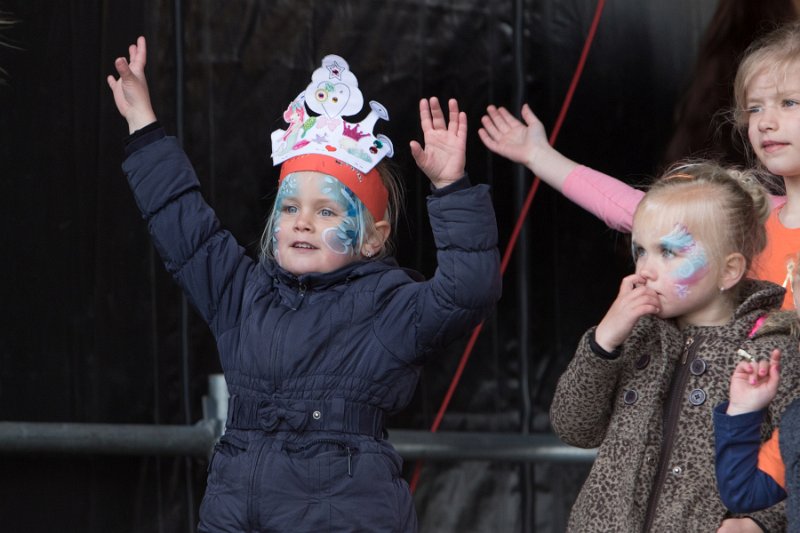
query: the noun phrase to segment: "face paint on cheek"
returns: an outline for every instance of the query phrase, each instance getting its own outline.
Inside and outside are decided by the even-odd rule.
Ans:
[[[323,242],[329,249],[335,253],[343,255],[347,254],[356,255],[359,248],[362,224],[359,223],[359,217],[363,215],[363,207],[360,202],[347,187],[333,177],[326,176],[323,183],[322,192],[327,195],[341,207],[344,213],[341,223],[334,228],[328,228],[323,231]]]
[[[273,219],[273,231],[271,237],[271,245],[273,254],[278,264],[282,266],[281,263],[278,244],[279,238],[280,225],[282,218],[284,201],[288,196],[297,194],[298,187],[297,178],[292,174],[288,174],[281,183],[277,193],[272,215]]]
[[[675,285],[676,295],[681,299],[685,299],[691,293],[690,288],[704,278],[709,271],[707,256],[703,247],[700,243],[696,242],[685,226],[681,224],[676,224],[672,232],[661,239],[661,245],[666,250],[683,255],[675,261],[676,265],[671,274],[676,281]]]
[[[351,217],[347,217],[336,227],[328,228],[323,231],[323,242],[329,249],[335,253],[343,255],[350,254],[355,256],[355,250],[359,239],[358,236],[357,226]]]

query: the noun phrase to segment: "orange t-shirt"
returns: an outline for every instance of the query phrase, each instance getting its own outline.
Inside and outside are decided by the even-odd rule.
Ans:
[[[758,469],[764,472],[783,488],[786,489],[785,476],[785,465],[782,459],[779,447],[779,430],[776,428],[771,437],[760,446],[758,458]]]
[[[755,260],[751,268],[750,277],[774,282],[786,288],[786,293],[782,309],[793,309],[794,305],[792,287],[791,282],[797,256],[800,251],[800,228],[787,228],[780,222],[778,215],[782,205],[773,209],[766,223],[767,243],[766,248]]]

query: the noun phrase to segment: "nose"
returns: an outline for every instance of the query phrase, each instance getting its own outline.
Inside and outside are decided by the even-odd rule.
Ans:
[[[763,111],[759,114],[758,119],[758,128],[760,132],[773,131],[777,129],[777,123],[775,111],[768,107],[765,107]]]
[[[294,221],[294,229],[297,231],[312,231],[313,227],[310,216],[306,210],[300,210],[297,214]]]
[[[645,257],[639,260],[636,270],[638,274],[644,278],[649,281],[655,281],[657,278],[657,272],[652,262],[647,259],[649,258]]]

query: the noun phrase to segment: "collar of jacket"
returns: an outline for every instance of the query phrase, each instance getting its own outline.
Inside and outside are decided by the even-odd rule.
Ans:
[[[287,286],[298,289],[312,289],[319,290],[348,281],[357,279],[364,276],[395,269],[400,269],[407,273],[414,281],[423,281],[424,277],[416,271],[399,267],[394,257],[389,257],[379,260],[354,262],[334,271],[325,273],[310,273],[297,276],[285,270],[274,261],[265,261],[261,263],[272,278]]]

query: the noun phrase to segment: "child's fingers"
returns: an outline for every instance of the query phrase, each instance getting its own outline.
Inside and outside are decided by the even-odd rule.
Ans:
[[[409,144],[411,152],[413,158],[418,162],[420,157],[424,152],[420,143],[415,140],[411,140]]]
[[[137,61],[141,68],[144,68],[146,64],[147,52],[146,44],[146,40],[143,36],[139,36],[137,40],[138,52]]]
[[[539,122],[538,119],[533,112],[530,107],[526,102],[521,109],[521,115],[526,124],[529,126]]]
[[[493,141],[501,136],[501,132],[499,131],[491,117],[484,115],[481,119],[482,128],[479,129],[479,136],[482,129],[488,137]]]
[[[114,76],[110,75],[108,75],[107,78],[107,82],[112,91],[113,91],[114,88],[116,83],[116,79]]]
[[[428,100],[422,97],[419,104],[420,116],[420,121],[423,132],[430,130],[432,126],[431,112]]]
[[[115,59],[114,66],[121,78],[129,75],[131,71],[130,70],[129,63],[122,57]]]
[[[451,133],[458,134],[460,120],[458,103],[456,99],[452,98],[448,100],[448,115],[449,123],[447,124],[447,128]]]
[[[467,131],[468,126],[466,112],[462,111],[458,113],[457,122],[456,135],[461,142],[462,140],[461,144],[466,144]]]
[[[776,348],[771,352],[771,356],[770,360],[771,364],[778,367],[782,356],[782,352],[780,349]]]
[[[431,121],[432,128],[435,130],[443,130],[447,128],[446,122],[444,116],[442,109],[437,97],[431,97],[429,102]]]
[[[487,113],[488,117],[492,124],[493,128],[499,131],[506,131],[510,128],[506,120],[503,115],[504,108],[498,108],[492,105],[487,107]]]

